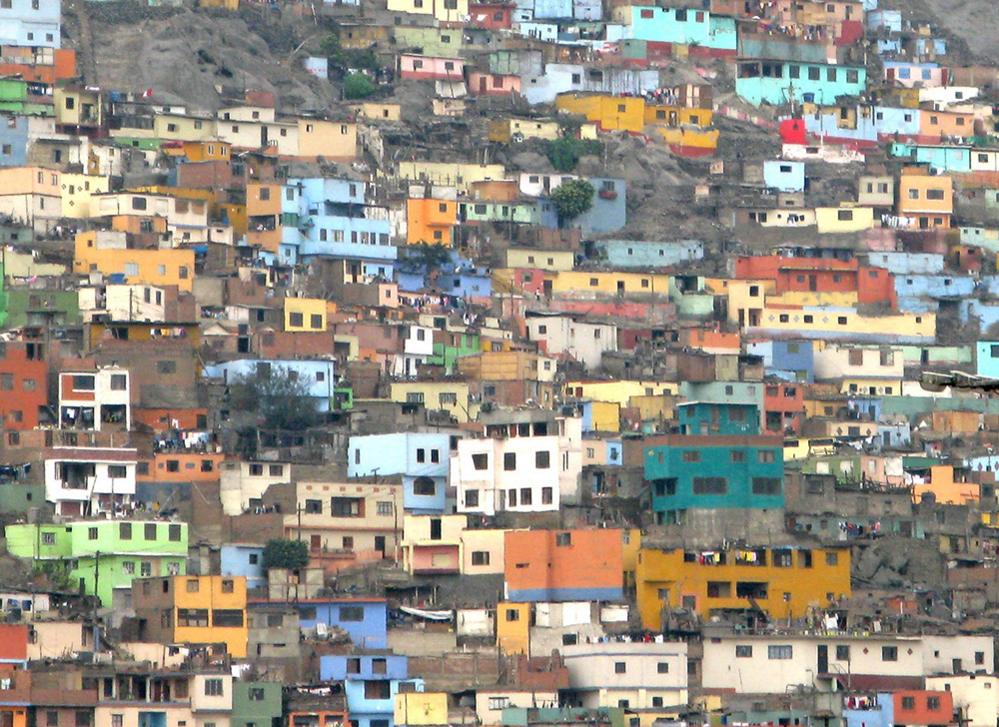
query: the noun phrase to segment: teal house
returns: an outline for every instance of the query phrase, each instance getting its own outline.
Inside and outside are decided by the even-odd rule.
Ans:
[[[792,62],[777,60],[748,60],[739,62],[736,81],[736,93],[750,104],[759,106],[765,103],[773,105],[808,102],[824,105],[834,105],[839,97],[861,95],[866,89],[866,69],[861,66],[853,66]]]
[[[670,436],[652,438],[644,449],[644,477],[650,486],[652,506],[657,524],[682,523],[685,511],[692,509],[760,509],[783,508],[784,502],[782,441],[776,438],[756,436]]]
[[[678,404],[676,408],[680,434],[689,435],[755,435],[760,433],[760,420],[759,409],[755,404],[695,401]]]

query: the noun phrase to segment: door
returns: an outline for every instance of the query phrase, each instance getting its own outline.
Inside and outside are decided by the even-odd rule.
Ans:
[[[317,551],[321,549],[321,536],[314,534],[310,536],[310,550]]]
[[[383,560],[385,556],[386,544],[385,536],[375,536],[374,540],[375,544],[375,550],[381,553]]]
[[[551,297],[553,290],[553,282],[549,279],[543,280],[543,289],[545,297]]]
[[[268,146],[268,135],[267,128],[264,124],[261,127],[261,132],[260,136],[261,140],[261,147],[264,147]]]
[[[483,76],[479,78],[479,91],[481,94],[485,94],[487,90],[486,78]]]
[[[624,281],[617,281],[616,287],[618,295],[623,295],[625,292],[625,285]]]
[[[816,275],[809,275],[808,277],[809,291],[817,291],[817,280]]]
[[[820,674],[828,673],[828,645],[820,644],[817,648],[817,672]]]

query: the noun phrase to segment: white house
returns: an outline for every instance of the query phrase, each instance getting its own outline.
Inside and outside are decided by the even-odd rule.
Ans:
[[[113,512],[117,508],[129,508],[136,492],[136,478],[137,450],[122,448],[54,447],[44,462],[46,500],[54,504],[55,514],[62,516],[82,516]]]
[[[529,340],[542,342],[548,355],[565,354],[583,363],[590,370],[599,369],[604,351],[617,351],[617,327],[612,324],[584,321],[568,315],[529,316],[526,320]]]
[[[680,642],[621,642],[613,641],[568,645],[560,650],[569,673],[570,689],[576,701],[585,707],[621,707],[629,709],[648,709],[688,704],[687,644]]]
[[[117,367],[106,367],[95,371],[63,372],[59,374],[59,420],[61,428],[92,430],[118,429],[126,431],[131,429],[130,375],[128,369]]]

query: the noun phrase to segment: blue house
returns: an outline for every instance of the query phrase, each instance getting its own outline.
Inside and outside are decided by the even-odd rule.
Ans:
[[[866,67],[856,66],[788,62],[773,60],[739,61],[736,83],[736,93],[750,103],[757,106],[763,104],[781,105],[790,102],[811,102],[824,105],[834,104],[840,96],[859,96],[866,90]]]
[[[28,116],[18,116],[4,115],[0,120],[0,167],[8,167],[25,166],[27,162],[28,130]]]
[[[449,465],[450,437],[447,433],[423,432],[401,432],[388,434],[357,436],[350,437],[348,447],[348,477],[402,475],[404,490],[404,508],[406,512],[417,514],[439,514],[444,512]]]
[[[976,345],[976,371],[977,375],[991,378],[999,379],[999,341],[978,341]]]
[[[0,43],[4,45],[55,48],[61,48],[61,4],[59,0],[12,0],[9,4],[5,3],[0,9]]]
[[[347,654],[324,655],[320,657],[320,678],[324,681],[344,681],[348,709],[352,723],[360,727],[392,727],[394,723],[394,707],[395,697],[400,691],[400,685],[405,684],[408,691],[424,692],[424,683],[422,679],[408,679],[408,658],[402,655],[353,653]]]
[[[737,49],[737,33],[735,19],[731,17],[717,16],[706,10],[679,8],[665,8],[645,5],[639,6],[630,7],[631,15],[630,21],[631,37],[635,39],[697,46],[716,51],[726,51],[734,55]]]
[[[282,190],[281,222],[282,236],[279,248],[279,258],[285,264],[291,264],[317,257],[328,257],[358,261],[364,276],[391,279],[398,250],[391,242],[391,226],[386,208],[370,204],[366,201],[367,183],[353,180],[325,178],[290,178]]]
[[[803,162],[779,160],[768,160],[763,162],[763,177],[765,186],[771,189],[775,189],[781,192],[803,192],[805,188],[805,166]]]
[[[669,267],[682,263],[703,259],[703,243],[698,240],[683,240],[666,242],[637,240],[619,240],[607,239],[593,242],[590,250],[595,257],[605,261],[614,268],[632,268]]]
[[[357,647],[371,649],[387,649],[387,606],[384,598],[372,597],[329,597],[323,598],[302,599],[287,603],[298,611],[301,630],[307,632],[323,628],[329,629],[335,627],[345,631]],[[272,606],[276,601],[267,600],[252,601],[248,602],[251,608]]]
[[[571,226],[579,228],[584,235],[588,235],[612,233],[622,229],[627,224],[626,203],[626,182],[620,179],[592,177],[588,179],[594,188],[595,192],[590,209],[571,221]]]
[[[719,403],[695,401],[677,404],[677,417],[681,434],[702,435],[749,435],[758,434],[760,430],[760,420],[759,409],[755,404],[743,403]]]
[[[265,378],[271,376],[281,376],[302,382],[308,396],[315,400],[318,411],[325,412],[329,411],[335,385],[335,375],[334,362],[329,360],[282,359],[240,359],[206,366],[205,375],[211,378],[221,378],[228,383],[247,378]]]
[[[872,11],[867,14],[866,18],[867,30],[874,31],[884,29],[892,33],[902,33],[902,15],[900,10],[877,9]]]
[[[220,549],[220,574],[226,576],[244,576],[247,581],[247,589],[261,588],[267,586],[267,579],[266,572],[263,566],[263,546],[255,544],[245,544],[231,543],[222,545]]]

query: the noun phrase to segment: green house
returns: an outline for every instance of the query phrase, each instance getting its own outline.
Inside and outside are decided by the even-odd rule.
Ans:
[[[446,331],[436,334],[433,346],[433,355],[427,359],[430,365],[442,366],[447,374],[453,373],[457,364],[457,359],[463,356],[481,353],[480,340],[479,334]]]
[[[7,298],[6,305],[7,317],[6,326],[10,328],[19,328],[27,326],[54,327],[81,326],[78,292],[52,289],[7,288]]]
[[[275,682],[233,681],[232,712],[229,722],[231,727],[280,727],[283,710],[282,684]]]
[[[334,388],[331,406],[331,411],[350,411],[353,407],[353,394],[352,387],[347,387],[339,386]]]
[[[0,328],[5,326],[8,315],[7,311],[8,303],[7,296],[5,292],[5,271],[2,263],[0,263]]]
[[[73,587],[88,595],[97,595],[103,606],[110,607],[114,590],[130,588],[133,578],[185,574],[188,545],[188,524],[160,521],[80,521],[63,524],[22,524],[8,525],[5,530],[8,550],[12,556],[33,560],[39,566],[64,573]]]
[[[667,436],[654,439],[644,450],[644,477],[650,484],[653,510],[658,524],[682,523],[685,511],[692,509],[778,509],[784,507],[783,467],[783,449],[780,439],[757,436]]]
[[[44,483],[33,483],[12,481],[0,483],[0,514],[25,514],[33,507],[46,507]]]

